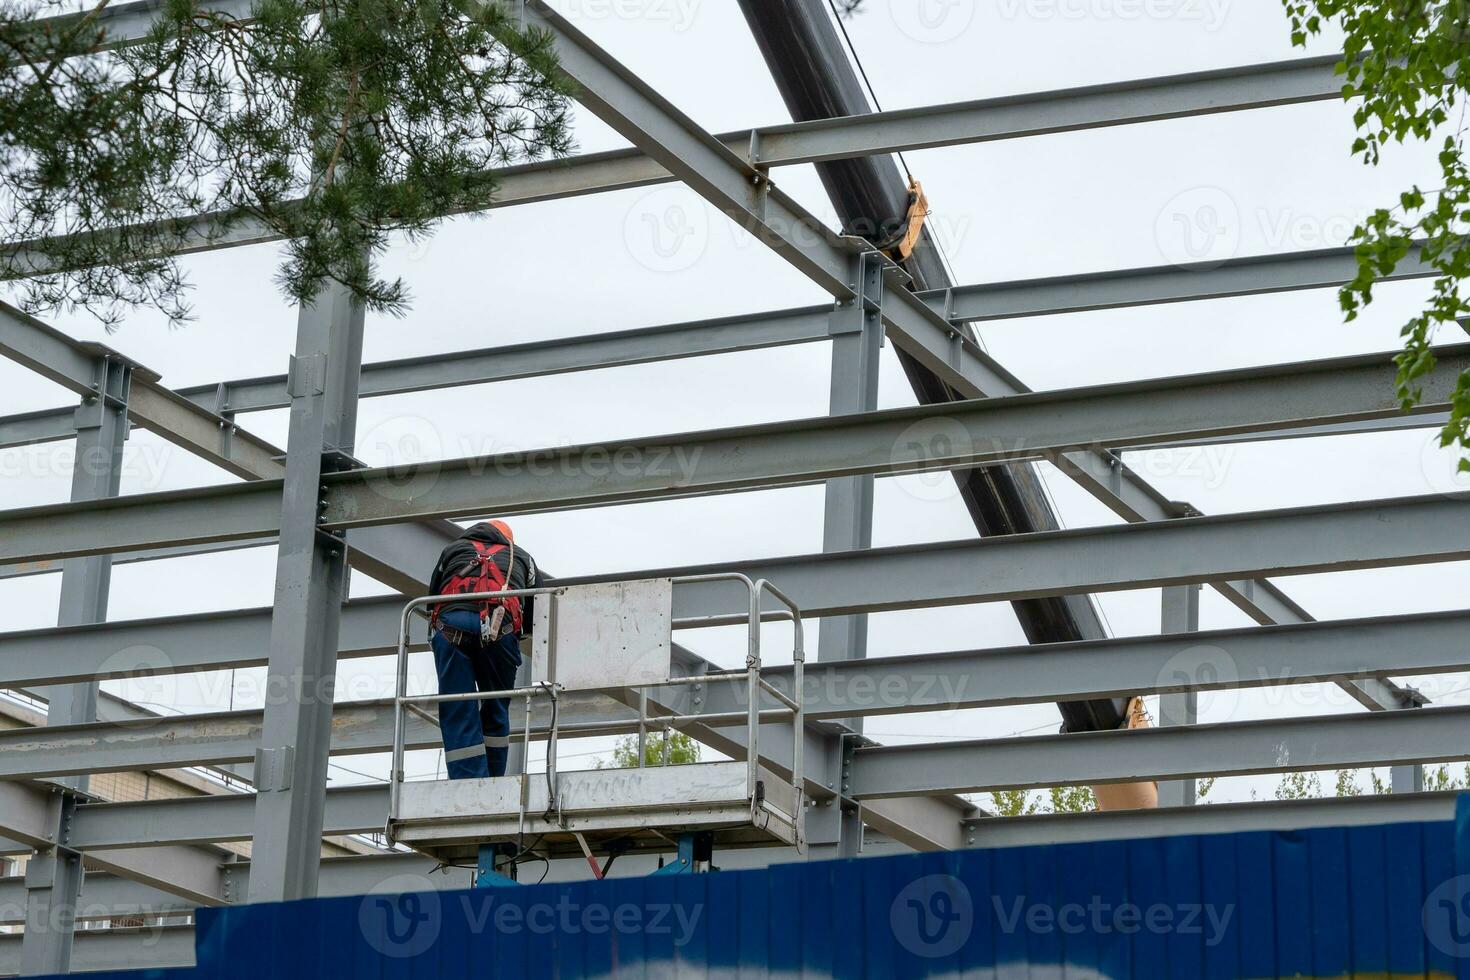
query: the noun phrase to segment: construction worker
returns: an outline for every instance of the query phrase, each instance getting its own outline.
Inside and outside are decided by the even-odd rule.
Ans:
[[[532,624],[532,597],[447,602],[431,607],[430,640],[436,663],[441,695],[513,689],[522,658],[519,640]],[[537,570],[531,555],[516,547],[510,527],[501,520],[475,524],[444,549],[430,579],[430,592],[435,595],[470,594],[536,588]],[[505,775],[510,736],[509,705],[506,699],[439,703],[439,717],[449,778],[458,779]]]

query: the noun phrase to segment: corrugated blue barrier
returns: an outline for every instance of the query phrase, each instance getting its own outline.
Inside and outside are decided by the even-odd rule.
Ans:
[[[417,892],[412,877],[395,880],[381,895],[201,910],[197,930],[198,968],[146,974],[159,980],[220,980],[496,977],[946,977],[1189,978],[1388,976],[1453,977],[1470,955],[1470,861],[1455,839],[1470,841],[1470,813],[1463,798],[1455,822],[1169,838],[929,854],[777,866],[767,870],[455,892]]]

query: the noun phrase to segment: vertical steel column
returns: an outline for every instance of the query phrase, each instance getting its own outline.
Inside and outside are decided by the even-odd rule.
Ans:
[[[1201,586],[1197,584],[1166,587],[1162,590],[1161,634],[1191,633],[1199,631],[1199,606]],[[1161,694],[1159,700],[1160,726],[1192,725],[1197,722],[1198,692],[1192,691]],[[1163,781],[1159,782],[1159,807],[1195,805],[1196,801],[1196,779]]]
[[[1424,791],[1423,766],[1418,764],[1410,765],[1393,766],[1390,770],[1391,793],[1415,793]],[[1398,710],[1415,710],[1422,705],[1414,704]]]
[[[328,765],[341,606],[348,593],[344,538],[318,529],[322,474],[348,466],[354,440],[364,321],[363,307],[345,287],[333,282],[299,312],[296,351],[289,368],[290,421],[261,747],[256,754],[257,794],[249,897],[251,902],[292,900],[316,895]]]
[[[860,298],[840,303],[832,313],[829,330],[832,335],[830,413],[836,415],[870,412],[877,408],[880,353],[883,340],[881,314],[886,261],[879,252],[869,251],[853,256],[851,281]],[[870,548],[872,544],[874,476],[836,478],[826,483],[823,551],[836,552]],[[837,798],[814,806],[808,819],[809,856],[818,859],[855,856],[861,848],[862,830],[859,805],[845,799],[839,782]],[[818,641],[818,662],[865,658],[867,650],[867,615],[824,618]],[[853,732],[861,732],[863,718],[855,717],[843,721]],[[853,738],[843,738],[843,757],[850,753]]]
[[[878,252],[866,252],[852,259],[853,284],[861,299],[841,302],[834,310],[830,321],[831,349],[830,415],[841,415],[876,411],[880,356],[883,334],[880,315],[883,291],[884,260]],[[833,479],[826,482],[823,552],[836,552],[870,548],[872,541],[873,499],[873,475]],[[867,642],[867,616],[859,615],[826,618],[821,625],[818,648],[818,662],[865,658]],[[860,717],[846,722],[854,730],[860,730]]]
[[[27,916],[21,956],[21,976],[70,973],[76,909],[84,877],[81,855],[66,846],[76,797],[71,791],[86,792],[89,777],[84,774],[55,780],[63,788],[52,797],[57,829],[50,848],[33,853],[26,869]],[[119,493],[122,452],[128,430],[127,403],[132,367],[128,363],[105,353],[97,365],[94,393],[85,397],[74,415],[76,440],[71,497],[73,503],[114,497]],[[66,627],[103,622],[106,616],[110,583],[111,555],[64,560],[57,626]],[[82,724],[97,721],[98,682],[89,682],[46,688],[48,726]]]

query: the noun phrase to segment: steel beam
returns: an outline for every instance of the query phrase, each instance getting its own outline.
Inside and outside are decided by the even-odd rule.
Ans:
[[[409,471],[356,471],[327,478],[326,525],[349,527],[411,518],[559,510],[570,507],[803,484],[840,476],[913,472],[1053,457],[1121,439],[1138,444],[1175,437],[1182,431],[1240,431],[1265,429],[1302,420],[1400,414],[1391,379],[1395,369],[1384,354],[1053,393],[1039,393],[696,434],[638,444],[596,445],[422,465]],[[1470,345],[1444,350],[1441,370],[1427,386],[1422,411],[1433,411],[1448,403],[1457,373],[1470,363]],[[409,501],[400,488],[406,477],[422,484]],[[938,431],[945,439],[919,437]]]
[[[86,930],[78,935],[72,963],[73,972],[96,972],[151,968],[188,967],[194,964],[194,930],[191,925],[125,929]],[[0,975],[14,975],[21,971],[22,935],[0,933]]]
[[[76,910],[82,886],[83,870],[80,857],[69,844],[69,824],[76,799],[69,794],[56,798],[49,844],[36,850],[27,865],[27,927],[22,949],[22,975],[37,976],[70,972]],[[128,363],[104,356],[93,361],[87,394],[73,417],[76,434],[71,498],[76,503],[116,497],[120,488],[122,453],[128,430],[127,410],[131,397],[132,366]],[[100,623],[106,620],[111,570],[109,555],[68,559],[63,565],[58,615],[58,628]],[[48,704],[47,727],[94,723],[98,718],[99,686],[95,679],[44,690]],[[85,793],[88,781],[84,774],[61,780],[67,790]]]
[[[1193,690],[1240,689],[1320,682],[1346,677],[1443,673],[1470,669],[1470,655],[1463,642],[1470,613],[1455,612],[1207,632],[1187,636],[1156,636],[811,664],[805,691],[809,718],[814,722],[899,713],[937,711]],[[259,741],[259,710],[162,719],[128,728],[104,725],[0,733],[0,778],[28,778],[60,773],[182,766],[250,759]],[[177,808],[230,813],[240,806],[237,796],[218,800],[133,804],[140,839],[87,832],[86,805],[72,823],[78,848],[169,842],[175,832],[197,839],[191,823],[169,819]],[[391,745],[391,709],[386,702],[350,702],[335,707],[332,751],[344,754],[383,752]],[[685,687],[653,692],[655,699],[695,714],[722,716],[746,707],[740,689],[714,675],[705,684],[698,707],[677,701]],[[596,724],[605,734],[636,731],[636,715],[597,698],[566,704],[563,722]],[[350,807],[326,821],[327,834],[361,831],[364,809]],[[435,727],[414,719],[407,734],[410,748],[434,747],[439,741]],[[239,827],[229,819],[209,822],[219,835],[208,840],[236,840]],[[771,683],[790,692],[790,668],[770,667]],[[773,725],[768,750],[774,760],[790,747]],[[898,567],[879,552],[866,578],[882,580],[878,570]],[[6,827],[6,834],[23,837],[23,828]],[[819,742],[811,748],[821,758]]]
[[[1193,634],[1199,631],[1199,611],[1200,587],[1196,584],[1180,586],[1170,586],[1161,590],[1161,634]],[[1198,720],[1198,690],[1189,690],[1161,694],[1159,698],[1159,724],[1164,727],[1195,724]],[[1196,781],[1191,779],[1164,782],[1159,785],[1159,807],[1192,806],[1196,801]],[[1182,666],[1177,669],[1187,676],[1190,670]]]
[[[222,795],[123,803],[92,803],[79,806],[73,819],[73,840],[77,848],[84,851],[113,848],[221,843],[249,840],[253,827],[253,794],[228,794]],[[381,832],[386,824],[389,792],[384,784],[331,788],[327,790],[323,832],[330,837]]]
[[[362,370],[359,397],[374,397],[702,356],[828,341],[830,307],[823,305],[748,316],[723,318],[505,346],[474,351],[454,352],[366,364]],[[287,407],[286,377],[279,375],[179,389],[176,394],[223,421],[239,413]],[[0,419],[0,447],[71,437],[69,408]],[[259,478],[278,474],[258,472],[249,475]],[[134,418],[147,427],[148,420]]]
[[[776,583],[810,616],[1006,600],[1032,596],[1138,589],[1226,578],[1323,572],[1470,558],[1470,523],[1465,520],[1468,493],[1202,517],[1163,523],[1080,529],[931,545],[907,546],[828,556],[803,556],[700,567],[708,571],[738,570]],[[674,613],[678,618],[723,614],[735,593],[710,582],[676,588]]]
[[[1217,263],[1164,266],[966,286],[921,294],[926,301],[940,308],[952,322],[967,322],[1080,312],[1342,286],[1357,275],[1357,260],[1353,246],[1237,258]],[[1395,281],[1433,276],[1437,273],[1415,246],[1400,262],[1394,273],[1380,281]]]
[[[99,870],[89,870],[82,899],[77,908],[78,921],[91,921],[136,915],[190,915],[199,907],[199,903]],[[0,878],[0,925],[22,925],[25,920],[25,892],[23,878]]]
[[[1334,73],[1337,55],[996,98],[737,131],[714,138],[732,152],[763,168],[863,157],[889,152],[1012,139],[1243,110],[1341,99],[1340,79]],[[498,189],[493,208],[659,184],[676,179],[669,169],[635,149],[493,170]],[[194,233],[180,253],[278,240],[279,234],[257,222],[246,222],[221,230],[214,215],[202,214],[188,221]],[[113,44],[125,44],[145,32],[158,7],[152,0],[108,7],[105,24]],[[216,0],[207,7],[246,20],[252,12],[247,0]],[[39,259],[31,264],[33,272],[56,271]]]
[[[1470,669],[1470,650],[1462,640],[1470,626],[1470,612],[1459,611],[1202,632],[1183,636],[1162,635],[942,653],[912,654],[808,666],[804,691],[809,719],[832,720],[849,716],[956,710],[1147,693],[1247,689],[1322,682],[1342,677],[1439,673]],[[744,699],[733,683],[712,682],[706,686],[702,710],[713,714],[741,710]],[[772,667],[762,671],[775,686],[790,694],[791,668]]]
[[[252,858],[255,867],[250,894],[252,901],[283,901],[315,896],[331,738],[341,606],[347,595],[346,536],[328,534],[319,526],[324,474],[349,464],[354,446],[365,307],[344,285],[330,281],[298,314],[297,341],[290,374],[290,430],[279,521],[280,531],[264,715],[255,764],[257,790]]]
[[[1204,806],[1073,814],[1040,814],[1022,817],[977,819],[968,825],[971,846],[983,848],[1017,847],[1204,834],[1236,834],[1263,831],[1280,831],[1446,821],[1454,819],[1456,793],[1423,793],[1418,794],[1211,804]]]
[[[834,416],[872,412],[877,409],[881,349],[883,340],[880,314],[883,298],[885,257],[874,250],[853,259],[852,280],[859,286],[859,299],[841,303],[831,314],[832,341],[830,379],[829,413]],[[866,475],[829,480],[825,486],[823,552],[844,552],[872,547],[874,476]],[[809,809],[805,825],[809,860],[856,857],[862,849],[864,834],[859,805],[848,801],[839,788],[833,799],[823,801]],[[817,662],[865,659],[867,652],[868,623],[866,615],[827,618],[820,626]],[[829,787],[840,783],[845,762],[858,738],[845,732],[837,736],[836,753],[828,753],[836,770],[826,774]],[[844,718],[843,725],[853,733],[862,733],[862,717]]]
[[[1470,707],[1442,707],[1405,711],[1362,713],[1218,724],[858,749],[853,766],[853,796],[865,799],[1131,781],[1142,779],[1172,779],[1437,762],[1470,758]]]
[[[790,594],[810,617],[1005,599],[1018,594],[1149,588],[1236,575],[1338,570],[1457,559],[1470,549],[1462,496],[1419,497],[1034,534],[1012,538],[892,547],[857,552],[637,571],[564,580],[569,584],[627,577],[735,571],[770,579]],[[7,676],[54,682],[90,676],[113,677],[260,665],[269,621],[265,609],[109,624],[107,629],[85,628],[0,634],[0,661]],[[402,600],[392,597],[350,602],[344,612],[340,646],[345,657],[383,655],[396,630]],[[733,594],[713,585],[681,584],[675,590],[676,613],[683,618],[728,614]]]
[[[72,439],[76,434],[72,422],[74,409],[69,407],[12,415],[0,418],[0,449]]]
[[[441,516],[544,511],[591,505],[793,485],[867,473],[904,473],[1072,454],[1075,447],[1126,441],[1139,444],[1193,434],[1259,430],[1320,420],[1397,415],[1387,355],[1373,355],[1092,388],[679,435],[636,444],[592,445],[376,470],[356,470],[326,476],[322,528],[338,529]],[[50,505],[0,513],[0,562],[12,563],[190,543],[258,538],[278,531],[280,481],[258,481],[248,484],[133,496],[92,505]],[[1422,411],[1435,411],[1448,402],[1454,376],[1470,362],[1470,346],[1443,348],[1441,370],[1427,386]],[[949,436],[938,450],[912,436],[937,426]],[[405,478],[427,484],[411,496],[401,492]]]
[[[545,376],[677,359],[827,341],[829,306],[813,306],[753,315],[721,318],[441,354],[364,364],[359,397],[372,397]],[[223,383],[223,411],[246,412],[285,407],[285,377],[278,376]],[[220,385],[181,389],[179,395],[206,404],[216,398]]]

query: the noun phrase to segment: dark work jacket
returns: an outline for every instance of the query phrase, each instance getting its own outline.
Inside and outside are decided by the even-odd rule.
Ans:
[[[441,594],[450,572],[478,554],[471,541],[509,546],[510,543],[500,531],[488,522],[482,522],[464,530],[457,539],[444,548],[431,576],[429,586],[431,595]],[[509,570],[508,579],[510,591],[537,587],[538,581],[536,565],[531,555],[517,544],[514,549],[514,568]],[[526,634],[532,629],[535,597],[522,597],[522,627]],[[445,603],[441,611],[470,610],[478,613],[480,607],[476,602]],[[494,554],[494,560],[503,573],[511,563],[511,553],[509,547]]]

